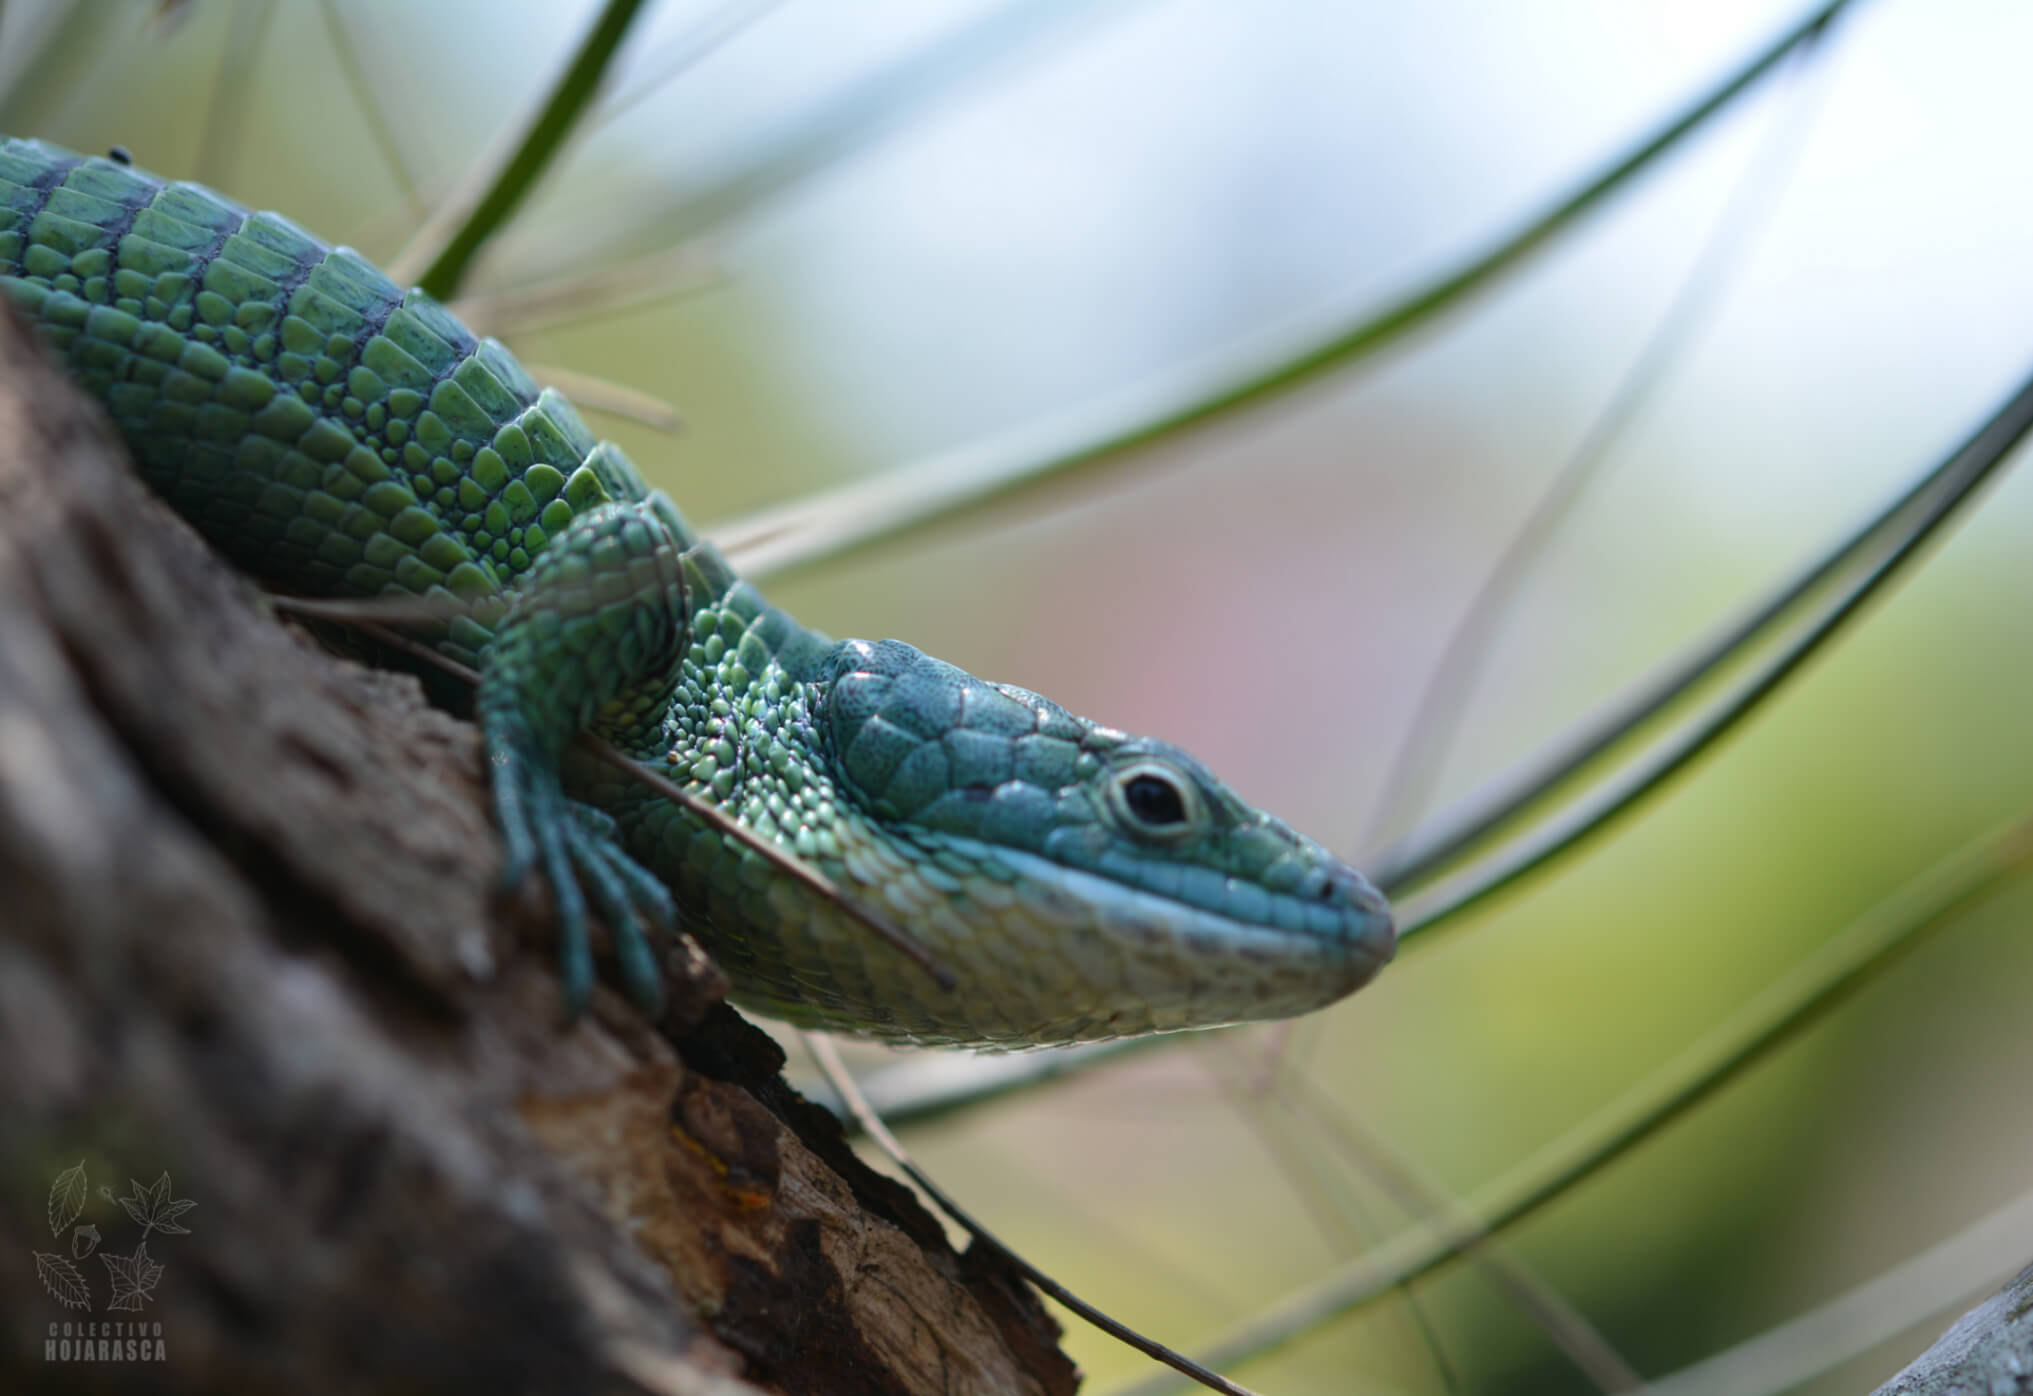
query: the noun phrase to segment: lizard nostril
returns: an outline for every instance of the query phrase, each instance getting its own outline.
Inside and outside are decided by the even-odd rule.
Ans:
[[[1334,862],[1320,872],[1318,884],[1311,890],[1313,898],[1323,904],[1352,903],[1359,898],[1362,885],[1359,875],[1345,865]]]

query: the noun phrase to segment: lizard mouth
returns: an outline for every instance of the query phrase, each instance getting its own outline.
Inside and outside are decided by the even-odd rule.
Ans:
[[[1367,984],[1395,954],[1396,931],[1386,899],[1350,868],[1336,864],[1295,894],[1237,886],[1213,905],[1190,901],[1023,852],[977,846],[974,852],[999,864],[998,889],[969,908],[970,944],[934,950],[985,972],[964,975],[963,989],[983,1018],[1037,1014],[1045,1003],[1060,1005],[1050,1025],[1031,1023],[1031,1043],[1062,1042],[1229,1025],[1287,1017],[1323,1008]]]
[[[846,849],[833,871],[844,889],[888,910],[955,979],[952,989],[933,989],[923,971],[893,950],[870,951],[867,929],[830,901],[799,898],[780,886],[771,933],[707,939],[734,978],[738,1003],[791,1021],[900,1042],[1015,1050],[1281,1019],[1322,1009],[1368,984],[1394,955],[1397,937],[1388,903],[1367,881],[1314,846],[1308,874],[1278,892],[1243,878],[1119,877],[967,837],[917,830],[905,838],[867,837]],[[820,947],[818,962],[792,963],[782,951],[789,935],[802,935]]]

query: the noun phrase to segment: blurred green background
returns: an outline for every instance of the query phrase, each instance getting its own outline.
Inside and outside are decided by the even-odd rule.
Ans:
[[[2024,177],[2033,9],[1999,0],[1877,0],[1842,21],[1810,73],[1769,83],[1517,275],[1377,360],[1133,457],[1120,469],[773,582],[772,598],[831,633],[901,637],[960,665],[1197,751],[1249,798],[1354,853],[1439,650],[1490,565],[1633,363],[1779,123],[1801,142],[1705,322],[1515,597],[1440,783],[1443,804],[1522,757],[1767,588],[1958,440],[2033,363],[2033,186]],[[1770,0],[1383,5],[1306,0],[866,0],[859,5],[667,0],[643,21],[613,80],[633,100],[571,149],[470,283],[477,298],[681,245],[686,276],[643,304],[506,335],[524,358],[614,380],[677,405],[679,435],[594,416],[702,524],[1032,427],[1263,332],[1377,304],[1487,244],[1660,120],[1801,12]],[[2033,480],[2009,474],[1937,554],[1733,738],[1617,831],[1450,932],[1414,943],[1376,987],[1300,1026],[1288,1043],[1313,1083],[1463,1196],[1641,1077],[1935,858],[2026,805],[2033,785]],[[1510,1236],[1525,1259],[1646,1375],[1663,1375],[1824,1302],[1984,1216],[2028,1187],[2027,889],[2015,888],[1954,924],[1831,1020]],[[207,182],[383,260],[544,89],[593,12],[588,3],[14,3],[0,17],[0,127]],[[1230,1327],[1403,1222],[1303,1121],[1266,1135],[1243,1100],[1264,1030],[1187,1043],[912,1132],[925,1166],[1017,1248],[1118,1316],[1181,1346]],[[1469,1266],[1415,1290],[1237,1373],[1268,1392],[1589,1391],[1589,1383]],[[1925,1345],[1959,1303],[1862,1350],[1802,1391],[1868,1390]],[[1147,1374],[1145,1360],[1076,1325],[1066,1340],[1098,1392]],[[409,169],[390,167],[334,40],[335,15]]]

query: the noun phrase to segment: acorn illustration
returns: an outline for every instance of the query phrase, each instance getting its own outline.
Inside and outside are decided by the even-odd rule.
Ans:
[[[72,1249],[74,1259],[84,1259],[94,1251],[100,1240],[100,1236],[95,1224],[86,1224],[76,1227],[73,1232]]]

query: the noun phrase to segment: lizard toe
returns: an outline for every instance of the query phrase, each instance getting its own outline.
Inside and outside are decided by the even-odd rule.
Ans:
[[[584,805],[572,805],[571,855],[580,878],[611,930],[621,985],[638,1008],[653,1020],[661,1017],[665,1002],[662,973],[651,943],[649,923],[667,929],[675,925],[675,906],[666,888],[628,856],[615,839],[616,823],[603,812]]]

